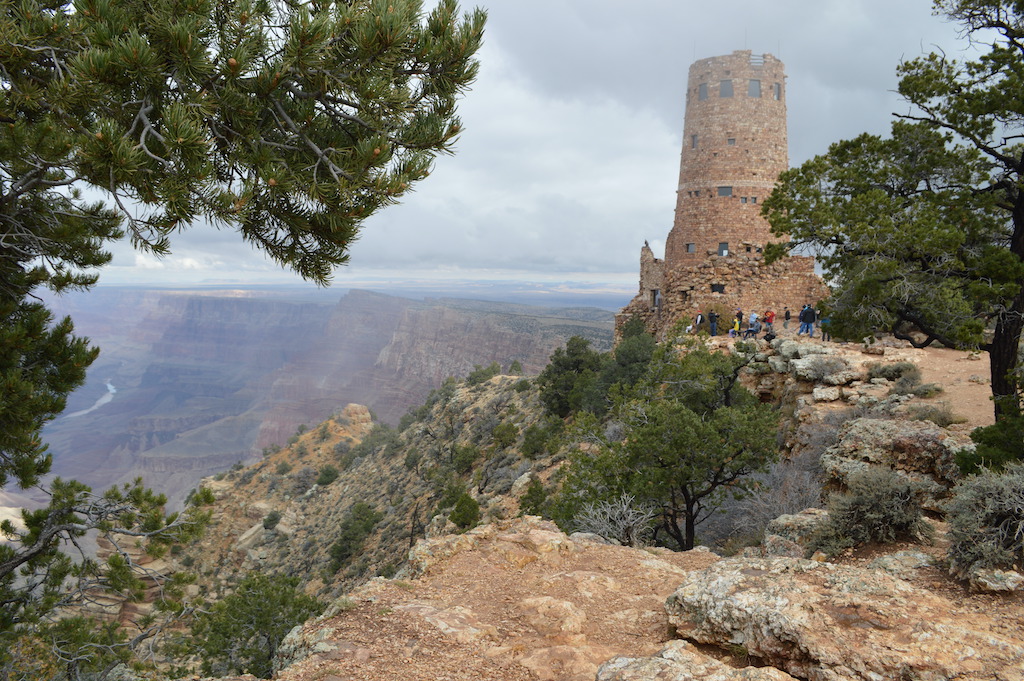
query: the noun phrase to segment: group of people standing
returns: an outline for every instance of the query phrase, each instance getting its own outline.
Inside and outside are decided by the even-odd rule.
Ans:
[[[765,340],[772,341],[776,336],[775,331],[776,313],[770,309],[761,314],[752,311],[746,317],[741,309],[736,309],[735,314],[729,323],[727,333],[730,337],[755,338],[763,331]],[[823,340],[829,340],[826,324],[827,320],[823,318],[819,320],[818,312],[809,304],[805,304],[796,317],[799,324],[797,336],[806,334],[813,339],[815,324],[820,324]],[[711,311],[705,316],[702,311],[697,310],[692,323],[686,330],[691,333],[698,333],[706,323],[711,336],[718,336],[719,325],[722,320],[718,313]],[[785,307],[782,313],[783,329],[788,329],[793,316],[789,308]]]

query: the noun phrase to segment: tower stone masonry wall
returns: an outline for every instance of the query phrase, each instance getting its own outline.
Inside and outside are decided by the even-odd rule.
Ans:
[[[728,55],[699,60],[689,68],[683,139],[674,223],[666,241],[664,260],[656,259],[646,244],[641,252],[640,293],[619,315],[620,326],[631,315],[643,316],[650,330],[661,336],[678,321],[691,317],[699,309],[783,310],[799,310],[803,304],[816,302],[827,295],[827,289],[815,272],[812,258],[790,257],[766,265],[761,251],[767,243],[785,239],[771,233],[769,224],[760,214],[761,203],[770,193],[779,174],[788,168],[785,73],[783,63],[771,55],[754,55],[749,51],[736,51]]]

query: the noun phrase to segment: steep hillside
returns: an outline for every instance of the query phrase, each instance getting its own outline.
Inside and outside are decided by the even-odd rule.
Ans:
[[[277,664],[281,681],[330,678],[415,679],[600,679],[611,681],[670,679],[820,680],[937,679],[1021,681],[1024,641],[1017,624],[1024,611],[1020,592],[973,592],[943,570],[946,525],[930,519],[936,539],[846,550],[831,561],[803,559],[806,524],[821,521],[821,511],[778,519],[758,544],[724,560],[705,550],[684,553],[611,546],[595,535],[565,535],[545,520],[515,518],[529,479],[550,481],[572,441],[553,438],[551,450],[523,457],[525,429],[543,423],[536,388],[517,376],[472,377],[474,381],[445,385],[407,419],[401,432],[374,429],[367,410],[354,404],[258,463],[203,482],[218,497],[209,536],[176,557],[201,576],[201,589],[211,597],[226,593],[249,570],[301,575],[309,592],[335,601],[325,614],[289,635]],[[926,484],[929,508],[935,508],[956,478],[952,459],[969,443],[969,423],[949,423],[947,402],[983,417],[984,385],[964,378],[978,363],[965,352],[944,361],[945,390],[908,391],[892,379],[872,377],[878,365],[929,364],[931,354],[893,343],[869,347],[784,340],[758,346],[743,379],[766,399],[778,400],[787,419],[780,435],[792,456],[819,456],[825,484],[840,487],[850,471],[874,465]],[[449,520],[454,490],[466,490],[482,509],[475,528],[461,535]],[[370,507],[378,521],[356,541],[343,531],[359,503]],[[1013,580],[1008,572],[986,588],[1002,589]],[[337,478],[321,477],[328,465],[338,468]],[[721,341],[723,351],[740,351],[733,342]],[[511,441],[503,424],[516,426]]]
[[[548,453],[532,461],[521,455],[524,430],[542,420],[536,389],[519,377],[498,375],[476,385],[448,383],[432,394],[414,421],[400,433],[385,426],[373,427],[367,408],[351,404],[339,414],[296,438],[291,445],[265,457],[262,462],[202,481],[218,498],[209,538],[189,549],[181,559],[192,570],[213,577],[207,587],[214,593],[224,593],[245,571],[256,570],[304,575],[308,591],[323,597],[335,597],[374,575],[392,576],[403,566],[409,549],[423,536],[443,503],[450,512],[453,495],[466,490],[479,506],[483,519],[503,518],[518,513],[518,498],[533,471],[546,476],[555,459]],[[342,538],[347,517],[356,504],[366,504],[380,517],[362,545],[352,547],[351,558],[340,561],[331,557],[332,549]],[[512,430],[511,443],[495,438],[495,429]],[[331,466],[338,476],[327,484],[321,476]],[[280,516],[278,523],[267,529],[265,519],[272,514]]]

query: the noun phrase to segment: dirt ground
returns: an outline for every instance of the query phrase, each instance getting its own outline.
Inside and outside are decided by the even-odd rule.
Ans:
[[[994,421],[994,413],[991,398],[991,388],[989,380],[990,370],[987,352],[974,353],[942,348],[935,349],[929,348],[924,350],[911,349],[904,352],[918,353],[923,383],[936,383],[944,387],[944,393],[934,399],[948,402],[954,413],[967,419],[967,424],[972,427],[991,425]]]

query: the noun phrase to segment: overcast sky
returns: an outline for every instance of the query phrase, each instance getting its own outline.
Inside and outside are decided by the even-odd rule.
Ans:
[[[694,60],[745,49],[777,56],[786,64],[790,164],[795,165],[826,150],[829,143],[865,132],[886,133],[893,112],[906,110],[894,93],[897,63],[940,47],[957,55],[968,45],[957,37],[958,27],[932,14],[930,0],[727,0],[713,4],[678,0],[491,0],[479,79],[459,106],[465,129],[454,156],[438,158],[434,173],[402,201],[368,220],[347,267],[337,270],[336,286],[349,287],[402,278],[504,278],[552,284],[571,281],[632,291],[638,279],[639,248],[647,238],[659,256],[673,219],[688,67]],[[215,281],[300,283],[298,276],[280,270],[232,233],[198,226],[171,242],[174,254],[159,261],[118,246],[114,263],[101,274],[101,283],[187,283]]]

